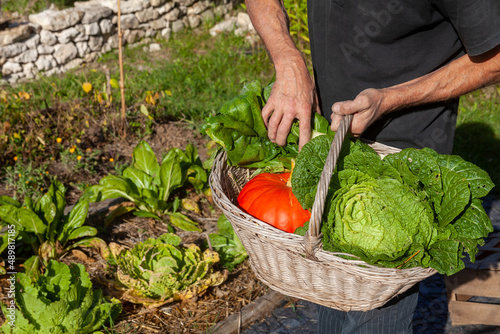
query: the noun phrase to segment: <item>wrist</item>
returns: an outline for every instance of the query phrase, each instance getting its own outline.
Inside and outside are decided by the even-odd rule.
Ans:
[[[279,52],[279,54],[272,58],[275,69],[277,76],[286,71],[291,69],[295,70],[297,69],[301,70],[305,69],[307,72],[307,66],[305,61],[301,53],[295,47],[288,49],[284,49]]]
[[[404,95],[402,91],[396,88],[388,88],[380,89],[379,91],[381,95],[381,100],[379,109],[381,115],[393,112],[406,107],[406,106],[403,100],[405,100],[403,96]]]

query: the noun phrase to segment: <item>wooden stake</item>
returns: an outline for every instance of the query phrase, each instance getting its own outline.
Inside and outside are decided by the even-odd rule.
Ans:
[[[117,0],[118,7],[117,11],[118,27],[118,48],[119,58],[120,80],[121,104],[121,114],[122,132],[122,136],[125,136],[126,128],[125,123],[126,125],[126,115],[125,94],[124,73],[123,64],[122,45],[123,35],[121,27],[121,7],[120,0]]]

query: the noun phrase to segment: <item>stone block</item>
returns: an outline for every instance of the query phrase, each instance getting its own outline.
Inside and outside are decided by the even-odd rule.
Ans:
[[[61,65],[65,64],[76,57],[78,55],[78,51],[76,47],[73,43],[69,43],[67,44],[59,44],[55,46],[55,48],[54,57],[59,65]]]
[[[40,13],[34,14],[29,15],[29,20],[33,23],[41,26],[43,29],[51,31],[60,31],[66,29],[75,25],[80,22],[84,14],[83,10],[76,8],[69,8],[64,10],[59,11],[51,10],[47,10]]]

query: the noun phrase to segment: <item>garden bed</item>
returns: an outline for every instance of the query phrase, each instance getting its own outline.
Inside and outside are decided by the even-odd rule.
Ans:
[[[249,266],[248,262],[244,262],[228,273],[227,280],[221,285],[208,289],[205,293],[190,300],[168,304],[158,308],[150,308],[124,301],[123,310],[110,329],[115,332],[154,333],[207,333],[219,322],[231,315],[236,314],[243,308],[266,293],[268,288],[258,281]],[[54,177],[68,185],[66,196],[68,212],[80,197],[85,186],[98,183],[99,179],[111,172],[116,172],[116,160],[124,165],[130,164],[133,150],[139,139],[134,134],[124,138],[105,136],[96,128],[91,128],[86,137],[85,146],[79,150],[100,153],[92,156],[95,168],[88,171],[72,172],[76,165],[64,164],[58,155],[54,155],[47,166],[47,171]],[[97,235],[107,243],[114,242],[130,248],[135,244],[149,238],[155,238],[169,231],[167,224],[149,218],[137,217],[131,214],[122,215],[110,222],[106,220],[116,209],[131,204],[119,199],[91,205],[91,216],[87,224],[95,227],[101,232]],[[184,149],[188,143],[194,144],[203,160],[208,158],[207,149],[208,140],[186,124],[181,122],[168,122],[155,125],[151,135],[142,139],[149,143],[158,157],[173,147]],[[203,232],[175,231],[185,243],[195,243],[206,249],[206,238],[208,234],[217,232],[217,220],[221,213],[205,196],[188,191],[187,196],[196,201],[201,209],[200,213],[182,211],[198,224]],[[73,249],[59,260],[67,264],[80,263],[87,269],[95,289],[102,289],[106,296],[120,296],[105,283],[110,279],[107,262],[95,251],[90,248]],[[10,187],[5,180],[0,186],[0,195],[16,196],[16,188]],[[11,275],[5,275],[0,278],[2,290],[0,297],[5,301],[9,284],[7,280]],[[53,152],[58,150],[57,143],[53,143]],[[111,162],[109,158],[114,157],[118,159]],[[18,271],[24,270],[19,266]]]

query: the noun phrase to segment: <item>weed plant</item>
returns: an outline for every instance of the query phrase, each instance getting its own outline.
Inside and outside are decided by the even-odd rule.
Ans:
[[[47,169],[48,162],[46,162],[36,168],[32,162],[23,163],[22,159],[17,159],[14,165],[8,166],[3,170],[5,186],[14,191],[13,198],[17,200],[21,200],[25,197],[29,197],[35,200],[41,197],[47,190],[50,184],[55,178],[51,175],[50,175]]]

